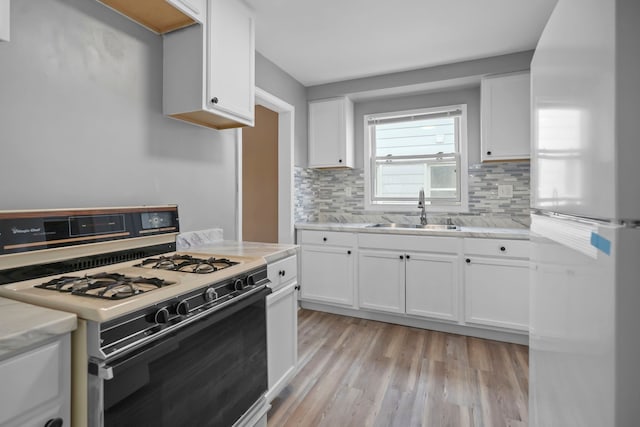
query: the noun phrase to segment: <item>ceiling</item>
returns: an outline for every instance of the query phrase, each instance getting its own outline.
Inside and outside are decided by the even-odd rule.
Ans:
[[[533,49],[557,0],[282,0],[245,0],[254,8],[256,15],[256,50],[306,86],[422,68]]]

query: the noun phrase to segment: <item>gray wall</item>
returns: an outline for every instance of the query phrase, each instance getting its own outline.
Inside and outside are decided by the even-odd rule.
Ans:
[[[235,152],[234,131],[218,131],[202,128],[164,117],[162,111],[162,39],[97,2],[89,0],[44,0],[40,1],[13,1],[11,5],[11,41],[0,46],[0,209],[53,208],[178,203],[183,231],[220,226],[224,229],[226,239],[235,236]]]
[[[295,107],[295,130],[294,153],[294,165],[307,166],[307,106],[306,91],[304,86],[272,62],[256,51],[256,86],[282,99]]]

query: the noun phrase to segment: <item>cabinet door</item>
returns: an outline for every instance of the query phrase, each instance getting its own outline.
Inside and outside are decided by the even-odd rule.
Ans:
[[[360,308],[397,313],[405,313],[405,257],[403,253],[372,250],[360,250],[358,264],[358,287]]]
[[[351,249],[335,247],[303,246],[301,252],[301,297],[304,299],[349,306],[353,306],[354,272],[354,256]]]
[[[525,159],[530,158],[530,72],[487,77],[481,81],[481,161],[494,160]]]
[[[10,41],[10,0],[0,0],[0,41]]]
[[[406,262],[406,313],[421,316],[450,320],[458,320],[457,298],[459,261],[458,257],[451,255],[422,254],[410,253]]]
[[[309,167],[353,167],[353,103],[346,98],[333,98],[327,100],[313,101],[309,103]]]
[[[297,365],[297,283],[295,281],[267,297],[267,340],[268,374],[268,386],[267,399],[269,403],[288,383],[295,374]]]
[[[529,265],[527,261],[509,260],[489,258],[469,257],[466,262],[465,275],[465,288],[466,298],[465,321],[473,323],[528,331],[529,295]]]
[[[246,119],[253,124],[254,112],[254,19],[252,11],[241,0],[209,0],[209,9],[207,25],[208,39],[207,107],[216,110]]]
[[[206,12],[206,0],[165,0],[169,3],[193,19],[197,21],[202,24],[205,22]]]

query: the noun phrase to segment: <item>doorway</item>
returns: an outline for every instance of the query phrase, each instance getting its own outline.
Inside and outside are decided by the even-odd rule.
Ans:
[[[278,113],[260,105],[255,105],[255,126],[242,129],[242,232],[243,240],[256,242],[277,243],[278,239]]]
[[[256,105],[260,105],[278,114],[278,192],[277,196],[278,202],[278,243],[294,243],[294,187],[293,172],[295,117],[295,107],[287,102],[258,87],[255,88]],[[236,178],[236,233],[236,241],[251,241],[243,235],[243,199],[242,194],[244,171],[243,172],[242,148],[243,130],[237,129],[236,134],[237,143],[236,160],[237,171]]]

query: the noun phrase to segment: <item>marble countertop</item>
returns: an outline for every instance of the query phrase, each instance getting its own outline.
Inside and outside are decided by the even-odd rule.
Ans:
[[[252,242],[245,242],[222,240],[188,247],[189,252],[195,252],[210,253],[218,255],[237,256],[260,257],[264,258],[267,263],[271,263],[292,255],[296,255],[298,251],[298,245]]]
[[[13,356],[38,345],[53,337],[73,331],[77,326],[77,320],[75,314],[54,310],[0,297],[0,360]]]
[[[474,227],[462,226],[455,230],[434,230],[399,228],[383,228],[369,227],[373,224],[367,223],[298,223],[294,226],[299,230],[340,231],[363,233],[418,235],[457,237],[492,238],[519,240],[529,240],[529,229],[525,228],[506,228],[484,227]]]

